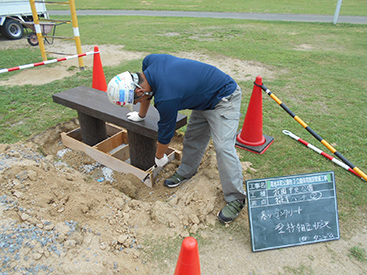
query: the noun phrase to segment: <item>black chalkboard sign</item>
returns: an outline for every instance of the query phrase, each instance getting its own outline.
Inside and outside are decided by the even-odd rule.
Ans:
[[[252,252],[278,248],[335,240],[340,238],[334,171],[296,175],[282,177],[247,180],[246,182],[252,246]]]

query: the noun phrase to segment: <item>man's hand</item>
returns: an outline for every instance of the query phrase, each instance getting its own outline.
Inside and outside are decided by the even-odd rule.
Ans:
[[[146,120],[145,119],[145,117],[141,117],[139,116],[139,112],[135,111],[131,112],[130,111],[127,115],[127,118],[132,121],[138,122]]]
[[[164,154],[164,156],[160,159],[159,160],[156,156],[155,158],[155,162],[158,167],[162,167],[163,166],[169,162],[169,160],[166,154]]]

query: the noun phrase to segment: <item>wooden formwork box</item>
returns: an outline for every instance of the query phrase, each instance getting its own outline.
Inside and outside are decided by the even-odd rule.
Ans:
[[[148,170],[144,171],[126,162],[130,158],[129,153],[129,147],[127,133],[125,129],[112,124],[106,123],[106,127],[108,138],[93,146],[83,143],[81,129],[78,128],[67,133],[61,133],[61,139],[64,145],[72,149],[82,151],[98,162],[118,172],[127,173],[131,173],[136,176],[149,187],[152,187],[158,174],[162,167],[151,166]],[[166,153],[170,161],[175,160],[180,160],[182,153],[172,148],[168,148]]]

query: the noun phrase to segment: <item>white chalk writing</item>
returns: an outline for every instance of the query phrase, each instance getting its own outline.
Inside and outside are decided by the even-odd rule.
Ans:
[[[333,233],[332,232],[328,232],[324,234],[319,234],[308,236],[306,235],[299,237],[299,242],[303,243],[312,241],[320,241],[324,240],[333,239],[335,238]]]
[[[302,210],[300,206],[297,207],[293,209],[276,209],[272,211],[267,210],[263,210],[261,213],[260,218],[261,221],[266,221],[266,220],[274,218],[275,219],[285,219],[289,217],[291,217],[296,214],[301,215]]]
[[[313,231],[322,230],[326,228],[330,229],[331,227],[329,225],[329,221],[325,221],[321,220],[316,222],[311,223],[305,222],[307,223],[295,223],[291,222],[283,223],[278,223],[275,227],[275,231],[278,231],[278,234],[284,234],[288,233],[290,234],[295,233],[308,232]]]
[[[292,187],[285,187],[277,188],[272,191],[274,196],[275,196],[275,204],[279,205],[282,204],[288,204],[292,202],[312,201],[321,199],[322,197],[322,192],[318,191],[314,191],[314,188],[312,184],[308,184],[308,185]]]

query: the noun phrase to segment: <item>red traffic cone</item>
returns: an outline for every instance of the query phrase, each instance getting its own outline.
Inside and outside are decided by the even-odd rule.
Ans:
[[[107,90],[107,86],[105,76],[104,74],[101,60],[98,46],[95,46],[94,49],[95,55],[94,53],[93,68],[93,73],[92,88],[106,92]]]
[[[188,237],[183,240],[180,252],[175,271],[174,275],[201,275],[199,256],[198,248],[198,244],[195,238],[191,237]]]
[[[261,154],[265,152],[274,140],[274,138],[269,136],[263,135],[262,130],[263,123],[262,116],[262,88],[256,85],[262,85],[262,80],[261,76],[257,76],[254,87],[252,93],[243,126],[242,130],[237,134],[236,141],[236,147],[247,150],[252,152]]]

